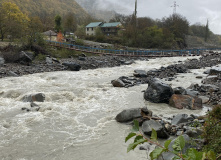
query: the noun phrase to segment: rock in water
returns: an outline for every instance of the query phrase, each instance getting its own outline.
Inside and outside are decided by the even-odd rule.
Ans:
[[[33,94],[24,96],[22,100],[24,101],[22,102],[34,102],[35,101],[40,102],[44,102],[45,98],[45,95],[42,93],[36,93],[38,94]]]
[[[177,115],[172,119],[171,124],[173,125],[177,125],[181,123],[186,123],[193,120],[193,117],[190,117],[186,114],[179,114]]]
[[[146,101],[147,100],[155,103],[168,103],[170,98],[173,94],[173,89],[169,85],[164,83],[158,79],[154,78],[155,79],[152,79],[149,83],[148,87],[144,93],[144,97]]]
[[[78,64],[74,63],[70,63],[66,62],[67,63],[62,63],[62,65],[66,66],[72,71],[79,71],[81,68],[82,67]]]
[[[141,109],[139,108],[134,108],[136,109],[132,109],[124,110],[115,117],[116,121],[121,122],[126,122],[134,120],[135,118],[139,118],[142,117],[141,113]]]
[[[125,84],[122,80],[118,79],[116,80],[112,80],[111,82],[114,87],[124,87],[125,85]]]

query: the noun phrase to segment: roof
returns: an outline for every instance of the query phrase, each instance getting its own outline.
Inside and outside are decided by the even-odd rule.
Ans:
[[[56,34],[54,31],[48,30],[50,31],[43,32],[44,35],[49,36],[57,36],[57,32]]]
[[[119,27],[117,26],[122,24],[119,22],[114,22],[112,23],[105,23],[100,26],[103,27]]]
[[[100,26],[103,22],[93,22],[89,24],[86,26],[86,28],[91,27],[96,27]]]

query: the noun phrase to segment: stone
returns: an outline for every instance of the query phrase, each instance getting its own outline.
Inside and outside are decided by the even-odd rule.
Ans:
[[[122,80],[118,79],[114,80],[111,81],[111,82],[114,87],[124,87],[125,85],[125,84]]]
[[[172,119],[171,124],[173,125],[177,125],[182,123],[186,123],[190,121],[193,121],[194,120],[193,117],[191,117],[186,114],[179,114],[177,115]]]
[[[36,102],[34,101],[40,102],[44,102],[45,98],[45,95],[42,93],[39,93],[35,94],[27,95],[22,98],[23,102]]]
[[[77,60],[86,61],[86,57],[79,56],[78,58],[79,59]]]
[[[196,97],[192,97],[188,95],[172,94],[174,95],[170,98],[169,103],[169,105],[175,108],[179,109],[183,109],[183,108],[195,110],[196,109],[201,109],[202,107],[202,99]]]
[[[137,118],[141,118],[142,117],[141,112],[141,108],[133,108],[135,109],[130,109],[124,110],[117,115],[115,119],[117,120],[115,121],[122,122],[126,122],[131,121]]]
[[[157,137],[160,138],[168,138],[169,136],[168,134],[162,125],[163,124],[161,124],[158,122],[154,120],[150,120],[143,122],[142,126],[142,130],[144,134],[149,135],[151,135],[152,131],[153,128],[157,133]]]
[[[203,84],[202,86],[201,84],[200,91],[203,92],[215,92],[219,91],[219,87],[215,85],[207,84]]]
[[[217,75],[212,75],[214,76],[208,76],[200,82],[202,82],[204,84],[210,83],[208,84],[213,83],[214,83],[218,81],[218,79],[219,79]]]
[[[176,94],[184,94],[185,92],[185,88],[181,87],[177,87],[173,89],[175,95]]]
[[[134,70],[134,74],[132,74],[136,77],[147,77],[147,72],[144,70]]]
[[[18,77],[20,76],[12,71],[10,71],[9,70],[8,75],[14,77]]]
[[[148,101],[150,101],[156,103],[168,103],[170,98],[171,97],[173,93],[173,89],[169,85],[164,83],[158,79],[155,78],[151,80],[150,79],[148,87],[144,93],[144,99]]]
[[[47,64],[52,64],[53,62],[52,58],[48,57],[46,57],[46,60],[45,60]]]
[[[32,62],[32,58],[27,54],[25,53],[27,52],[21,51],[19,55],[19,58],[15,61],[21,63],[26,63],[24,64]]]
[[[64,62],[66,63],[62,63],[62,65],[66,66],[72,71],[78,71],[82,68],[81,67],[79,64],[71,62]]]
[[[210,70],[209,75],[216,75],[221,73],[221,67],[212,67]]]
[[[184,95],[188,95],[194,97],[198,96],[199,94],[199,92],[195,90],[191,89],[186,89],[184,93],[182,94]]]

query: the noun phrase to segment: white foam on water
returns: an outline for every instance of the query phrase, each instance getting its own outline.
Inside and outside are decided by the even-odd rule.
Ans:
[[[119,159],[123,160],[142,159],[146,159],[146,153],[142,151],[137,150],[128,154],[126,152],[127,144],[124,143],[124,137],[128,134],[131,127],[124,124],[117,123],[114,119],[116,115],[124,109],[131,108],[138,108],[146,106],[156,114],[171,115],[180,113],[180,110],[172,108],[165,104],[155,104],[148,102],[143,99],[143,94],[141,91],[146,89],[148,85],[142,85],[129,88],[114,88],[111,84],[111,80],[115,79],[121,76],[128,76],[132,75],[135,69],[141,69],[148,70],[176,63],[181,60],[188,59],[184,57],[169,57],[167,58],[150,59],[149,61],[137,61],[132,65],[109,68],[101,68],[93,70],[85,70],[77,72],[72,72],[68,71],[60,72],[41,73],[12,78],[9,77],[0,79],[0,153],[0,159],[65,159],[88,160],[114,160]],[[22,102],[22,98],[26,95],[35,93],[44,93],[46,97],[45,102],[35,102],[41,107],[39,111],[26,112],[20,108],[25,107],[30,108],[30,103]],[[173,83],[176,86],[182,85],[185,78],[181,77],[189,74],[180,75]],[[199,113],[197,111],[182,110],[182,113]],[[190,74],[188,78],[191,82],[195,77]]]

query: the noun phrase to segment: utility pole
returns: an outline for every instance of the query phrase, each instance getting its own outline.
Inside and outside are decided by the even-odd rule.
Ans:
[[[135,21],[136,24],[136,28],[137,26],[137,0],[135,0],[135,14],[134,12],[136,23]]]
[[[173,7],[173,14],[176,14],[176,8],[180,6],[178,5],[177,4],[175,0],[174,3],[171,7]]]

